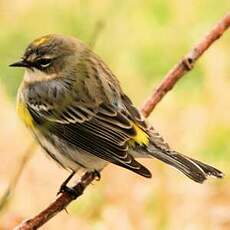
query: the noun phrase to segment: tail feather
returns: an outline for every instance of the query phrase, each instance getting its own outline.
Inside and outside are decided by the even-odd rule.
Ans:
[[[189,157],[186,157],[193,161],[202,168],[205,173],[209,176],[213,176],[217,178],[222,178],[224,177],[224,173],[217,169],[212,166],[211,166],[199,161],[200,160],[196,160]]]
[[[207,176],[213,176],[218,178],[222,178],[223,177],[223,173],[217,169],[204,163],[181,154],[174,151],[159,150],[154,148],[156,150],[148,152],[152,155],[152,156],[174,167],[180,171],[188,177],[196,182],[200,183],[204,183],[202,182],[207,179]]]

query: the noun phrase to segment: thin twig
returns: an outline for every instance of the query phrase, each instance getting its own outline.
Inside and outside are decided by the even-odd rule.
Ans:
[[[52,203],[43,211],[41,212],[33,218],[24,222],[20,225],[13,230],[32,230],[36,229],[40,227],[44,224],[50,219],[54,216],[61,211],[66,208],[69,203],[78,197],[83,194],[83,192],[88,185],[94,180],[96,176],[94,172],[86,172],[82,177],[80,181],[76,185],[72,187],[76,192],[77,196],[72,196],[70,193],[66,192],[63,193]]]
[[[178,63],[173,69],[169,71],[165,78],[157,89],[153,93],[153,94],[144,104],[141,110],[144,116],[147,117],[159,102],[164,96],[176,83],[184,74],[191,70],[195,62],[209,47],[213,42],[217,39],[227,30],[230,25],[230,13],[228,13],[221,21],[217,23],[215,27],[210,31],[208,35],[203,38],[192,50],[189,54]],[[73,188],[79,196],[74,197],[67,193],[63,193],[50,205],[40,213],[31,219],[24,222],[15,228],[15,230],[23,230],[36,229],[44,224],[57,214],[59,212],[66,208],[69,203],[73,200],[82,195],[86,187],[95,179],[95,175],[92,173],[85,173],[82,178],[80,182],[76,185]]]
[[[102,30],[104,29],[105,25],[105,21],[103,20],[98,20],[95,25],[94,30],[88,43],[91,48],[94,48],[97,40],[98,40],[99,35],[100,35]]]
[[[18,181],[26,164],[31,157],[34,150],[36,146],[35,142],[33,142],[29,144],[29,145],[23,153],[21,160],[20,158],[19,166],[15,172],[10,184],[9,185],[4,193],[0,199],[0,211],[3,211],[4,209],[7,205],[11,196],[12,196]]]

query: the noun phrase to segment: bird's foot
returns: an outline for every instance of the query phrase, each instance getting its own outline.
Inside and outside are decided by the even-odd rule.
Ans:
[[[95,170],[94,169],[93,174],[94,176],[96,181],[100,181],[101,177],[101,175],[99,171]]]
[[[72,199],[76,199],[79,195],[79,192],[72,188],[65,185],[61,185],[61,186],[57,194],[58,195],[63,193],[67,193],[72,197],[74,198]]]
[[[72,190],[74,190],[67,186],[68,183],[74,175],[76,173],[73,171],[61,185],[58,192],[57,191],[57,195],[58,195],[64,192],[67,192],[73,193],[73,191],[71,192],[69,191]]]

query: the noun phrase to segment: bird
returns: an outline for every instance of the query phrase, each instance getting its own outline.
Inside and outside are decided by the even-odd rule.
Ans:
[[[118,79],[102,59],[83,42],[74,37],[60,34],[48,34],[37,38],[29,44],[20,60],[10,65],[12,67],[23,67],[25,71],[17,96],[17,112],[25,124],[31,131],[33,136],[48,155],[60,165],[71,172],[70,176],[64,181],[61,187],[61,191],[68,190],[67,184],[74,174],[80,170],[95,172],[100,178],[100,172],[110,163],[127,169],[146,178],[151,178],[152,174],[144,165],[138,162],[138,158],[155,158],[177,169],[195,182],[202,183],[210,176],[222,178],[224,174],[214,167],[173,150],[164,140],[158,132],[145,119],[122,89]]]

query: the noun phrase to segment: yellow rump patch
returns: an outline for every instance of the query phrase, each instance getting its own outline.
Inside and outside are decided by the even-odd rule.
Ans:
[[[23,102],[19,101],[17,104],[17,108],[16,108],[19,115],[19,116],[25,124],[25,125],[29,127],[33,127],[33,121],[32,117],[29,112],[26,106]]]
[[[131,145],[135,145],[133,144],[138,143],[140,145],[148,145],[149,141],[149,135],[144,131],[137,125],[134,123],[133,122],[133,127],[134,127],[136,131],[136,135],[134,136],[132,140],[130,140],[129,144]]]

